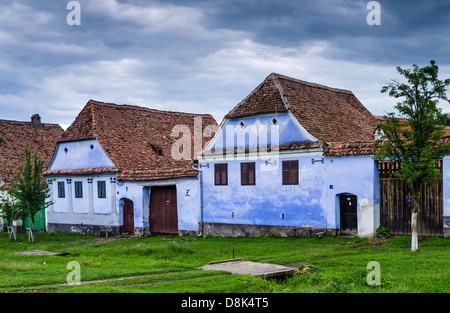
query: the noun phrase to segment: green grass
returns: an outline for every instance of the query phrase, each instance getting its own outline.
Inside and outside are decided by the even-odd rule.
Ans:
[[[26,234],[18,234],[18,242],[10,241],[6,233],[0,233],[0,292],[36,292],[89,293],[96,292],[111,293],[115,292],[126,293],[130,292],[175,293],[193,292],[226,293],[283,293],[363,292],[412,293],[446,293],[450,292],[450,261],[449,254],[450,240],[442,238],[421,239],[418,252],[414,253],[409,250],[410,238],[395,238],[377,245],[364,238],[346,238],[330,236],[323,238],[279,238],[271,237],[249,238],[175,237],[135,237],[127,238],[115,237],[106,239],[91,236],[38,233],[36,243],[28,243]],[[295,264],[300,269],[297,273],[285,279],[265,279],[248,275],[234,275],[219,271],[205,271],[198,268],[210,262],[232,258],[234,248],[235,257],[252,261],[269,262],[280,264]],[[73,260],[80,264],[82,282],[102,280],[78,285],[67,285],[66,278],[73,268],[67,268],[67,264]],[[366,267],[370,261],[379,262],[381,271],[381,285],[368,285],[367,276],[371,270]],[[16,255],[11,253],[38,249],[68,253],[68,256],[42,255]]]

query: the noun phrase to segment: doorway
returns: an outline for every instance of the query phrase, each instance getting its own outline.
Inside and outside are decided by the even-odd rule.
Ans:
[[[355,234],[357,231],[357,196],[349,194],[343,194],[339,196],[340,214],[340,234]]]
[[[171,185],[169,186],[155,186],[151,187],[150,202],[150,232],[154,233],[171,234],[178,234],[178,227],[177,204],[176,185]]]
[[[134,233],[134,208],[133,201],[132,201],[128,199],[124,199],[123,206],[123,232],[126,233]]]

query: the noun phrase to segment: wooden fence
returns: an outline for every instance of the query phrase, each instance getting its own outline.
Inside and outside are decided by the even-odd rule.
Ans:
[[[412,198],[409,186],[404,180],[395,177],[394,174],[400,169],[401,163],[378,162],[380,186],[380,224],[386,227],[390,231],[391,235],[411,235],[411,209],[412,203],[408,200]],[[423,187],[421,191],[421,195],[418,216],[418,234],[421,236],[434,236],[443,234],[443,181],[441,176],[436,179],[435,183],[431,188]],[[442,159],[437,165],[442,174]]]

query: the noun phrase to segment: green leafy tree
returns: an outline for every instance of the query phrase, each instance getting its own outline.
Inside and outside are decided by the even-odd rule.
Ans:
[[[0,148],[2,146],[6,143],[3,137],[0,137]]]
[[[428,66],[420,67],[414,64],[411,70],[397,67],[397,71],[407,80],[402,83],[395,80],[382,88],[381,92],[386,93],[395,98],[403,99],[394,106],[402,118],[406,118],[406,123],[402,122],[394,113],[387,114],[385,122],[377,125],[382,131],[382,137],[373,143],[379,149],[374,158],[380,160],[389,160],[401,163],[401,168],[395,176],[406,180],[412,191],[411,231],[412,235],[411,251],[418,251],[417,224],[417,214],[419,210],[422,186],[432,187],[436,178],[441,175],[437,165],[438,160],[450,152],[450,145],[440,142],[444,134],[444,127],[447,117],[438,106],[439,100],[449,101],[445,92],[450,83],[450,79],[438,80],[438,67],[433,59]]]
[[[38,157],[35,152],[32,158],[29,148],[25,148],[25,160],[22,166],[20,166],[14,174],[13,179],[10,183],[12,187],[8,190],[8,194],[12,197],[17,200],[17,204],[31,219],[33,227],[33,234],[35,231],[35,217],[38,212],[48,207],[52,202],[48,200],[50,193],[47,183],[43,177],[43,165],[44,161]]]
[[[2,218],[7,221],[11,221],[11,227],[13,231],[14,240],[16,240],[16,235],[15,237],[16,230],[15,221],[17,221],[21,220],[25,218],[27,214],[20,205],[18,205],[16,200],[8,196],[4,196],[6,197],[1,197],[0,202],[0,218]]]

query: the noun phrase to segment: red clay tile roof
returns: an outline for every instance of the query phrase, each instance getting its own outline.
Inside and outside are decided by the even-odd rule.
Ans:
[[[305,129],[317,139],[328,143],[335,142],[372,142],[377,121],[373,115],[364,107],[351,91],[332,88],[299,80],[278,74],[272,73],[248,96],[227,114],[226,118],[230,119],[266,113],[291,111]]]
[[[128,105],[120,105],[90,100],[79,114],[73,123],[62,136],[60,142],[73,141],[97,138],[105,151],[117,167],[118,173],[117,179],[138,181],[182,177],[195,176],[199,173],[192,169],[190,160],[174,160],[171,155],[171,150],[174,143],[182,137],[171,137],[172,129],[177,125],[185,125],[189,127],[191,134],[191,156],[194,152],[194,118],[202,118],[202,132],[207,125],[218,125],[210,114],[197,114],[163,111],[143,107]],[[202,148],[210,138],[202,137]],[[71,170],[64,173],[71,174]],[[46,175],[55,173],[51,171]]]
[[[377,152],[377,148],[372,147],[373,141],[371,142],[355,142],[349,143],[337,142],[333,142],[324,152],[324,156],[333,156],[337,157],[342,156],[348,156],[369,155],[373,155]]]
[[[5,120],[0,120],[0,137],[3,137],[6,142],[0,149],[0,179],[4,181],[11,180],[16,169],[24,163],[24,148],[27,147],[33,152],[37,152],[38,156],[44,160],[44,170],[49,165],[55,148],[56,143],[64,131],[59,125],[44,123],[40,124],[40,130],[34,127],[32,122],[28,122]]]
[[[324,155],[329,156],[345,156],[368,155],[374,155],[379,150],[373,146],[374,140],[369,142],[354,142],[350,143],[340,142],[334,142],[329,145],[324,151]],[[439,142],[443,144],[447,144],[450,143],[450,127],[444,127],[444,133],[445,131],[443,138]],[[376,116],[378,123],[382,123],[387,120],[383,117]],[[400,123],[406,124],[406,119],[401,119]]]

